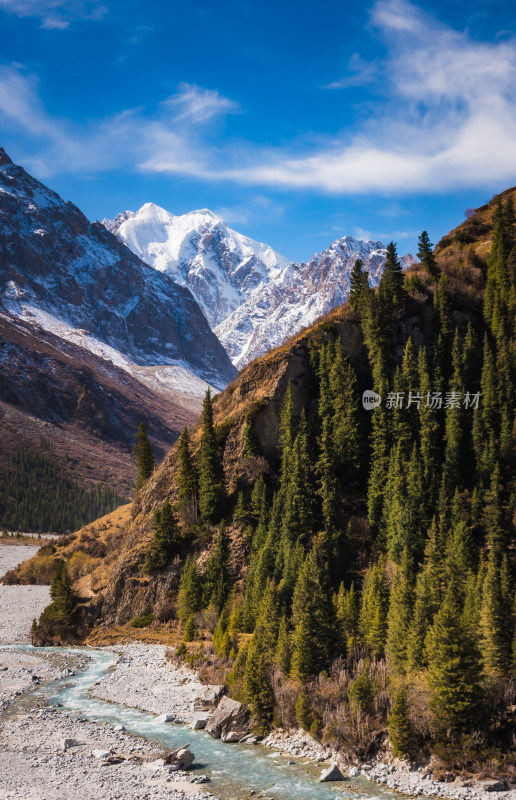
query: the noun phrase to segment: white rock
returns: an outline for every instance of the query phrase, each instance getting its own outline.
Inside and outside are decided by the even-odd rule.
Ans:
[[[193,716],[193,718],[189,726],[193,730],[201,730],[205,728],[209,720],[209,714],[201,712],[196,712]]]
[[[352,777],[357,777],[359,774],[360,776],[360,770],[355,766],[349,770],[349,776]]]
[[[174,721],[175,717],[175,715],[171,714],[162,714],[157,718],[157,722],[161,723],[165,723]]]
[[[111,755],[111,751],[110,750],[98,749],[94,749],[93,751],[92,749],[92,754],[95,758],[100,759],[104,759]]]

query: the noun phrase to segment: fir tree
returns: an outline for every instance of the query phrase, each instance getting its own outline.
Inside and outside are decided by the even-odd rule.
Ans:
[[[134,453],[136,458],[137,477],[136,490],[140,489],[152,474],[155,468],[155,459],[150,441],[149,441],[144,423],[140,422],[135,436],[136,440],[136,444],[134,449]]]
[[[177,551],[180,539],[180,535],[176,520],[168,499],[167,497],[162,506],[161,510],[155,513],[153,522],[154,536],[147,548],[144,562],[143,571],[149,575],[166,567],[170,559]]]
[[[418,247],[417,256],[422,265],[434,280],[439,280],[440,272],[435,256],[432,249],[433,245],[431,243],[427,232],[423,231],[419,237],[418,242]]]
[[[412,748],[412,734],[408,714],[408,705],[405,690],[399,689],[395,695],[389,719],[389,735],[395,757],[402,758],[409,756]]]
[[[219,529],[215,547],[207,563],[204,579],[203,600],[205,606],[214,605],[221,610],[225,604],[229,594],[230,578],[230,570],[229,561],[230,557],[229,542],[223,523],[221,523]]]
[[[253,414],[247,414],[242,436],[243,442],[243,447],[242,454],[244,458],[249,458],[258,455],[259,451],[255,428]]]
[[[199,459],[199,508],[202,520],[208,523],[215,522],[220,513],[220,509],[224,494],[224,479],[221,461],[218,451],[217,439],[213,421],[213,410],[210,389],[208,389],[204,399],[202,415],[202,428],[201,445]]]
[[[197,520],[198,508],[198,479],[196,467],[190,451],[190,441],[187,427],[185,426],[179,440],[177,455],[178,465],[177,479],[178,489],[178,506],[182,517],[189,524],[193,524]]]
[[[510,637],[511,623],[510,607],[502,592],[501,573],[496,552],[491,548],[487,565],[487,569],[483,583],[480,616],[480,647],[485,669],[491,675],[499,676],[509,671],[510,663],[510,649],[511,641]]]
[[[385,570],[385,560],[382,556],[378,562],[370,567],[367,572],[364,581],[359,619],[359,629],[362,640],[372,656],[377,657],[382,656],[384,652],[387,629],[387,619],[389,599],[389,593]]]
[[[178,597],[178,617],[183,620],[187,619],[201,608],[201,584],[196,562],[194,555],[188,557],[183,570],[179,586]]]
[[[436,725],[443,730],[450,730],[453,735],[459,735],[475,728],[481,722],[483,707],[483,692],[481,684],[481,661],[475,642],[465,627],[454,594],[454,587],[450,587],[443,603],[436,616],[428,637],[427,647],[429,664],[430,706]]]
[[[396,306],[402,305],[405,299],[404,278],[402,268],[398,258],[394,242],[391,242],[387,247],[387,255],[378,290],[378,298],[383,309],[389,312]]]
[[[364,305],[367,300],[367,296],[370,290],[367,271],[363,270],[363,261],[358,257],[354,263],[350,278],[349,305],[357,311],[361,311]]]
[[[347,591],[342,582],[337,598],[337,619],[340,625],[343,647],[343,651],[352,652],[356,644],[358,632],[359,612],[357,598],[353,582]]]
[[[291,670],[293,676],[300,680],[306,680],[329,666],[334,650],[334,610],[330,595],[321,552],[317,553],[315,545],[306,558],[295,587],[293,603],[293,617],[294,627],[292,665]]]
[[[302,690],[298,696],[295,707],[295,714],[301,728],[306,731],[309,731],[311,726],[313,717],[308,696],[306,691]]]
[[[288,675],[290,671],[291,661],[291,638],[286,615],[284,614],[281,618],[278,632],[278,636],[275,657],[275,663],[284,675]]]
[[[254,721],[254,730],[260,734],[265,733],[271,720],[274,701],[274,695],[270,684],[263,652],[255,634],[250,641],[243,679],[242,695],[244,701],[249,708]]]
[[[404,550],[401,566],[395,574],[390,595],[390,602],[388,618],[388,628],[386,646],[386,654],[388,667],[391,674],[395,675],[404,674],[407,666],[407,651],[408,639],[411,629],[411,623],[413,608],[413,599],[412,572],[410,560],[407,549]]]
[[[183,641],[186,642],[190,642],[194,640],[196,631],[195,626],[193,615],[190,615],[187,620],[185,625]]]

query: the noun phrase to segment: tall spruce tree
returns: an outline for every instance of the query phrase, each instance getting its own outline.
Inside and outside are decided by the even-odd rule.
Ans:
[[[182,517],[187,524],[193,524],[197,520],[198,510],[198,479],[197,470],[190,449],[190,440],[187,427],[185,425],[179,440],[177,455],[178,467],[177,477],[178,491],[178,506]]]
[[[465,626],[456,599],[455,588],[451,586],[429,632],[427,645],[429,665],[430,707],[436,726],[444,732],[449,730],[454,737],[473,730],[481,723],[484,710],[484,695],[481,681],[482,677],[481,659],[475,641]]]
[[[153,522],[154,536],[147,548],[144,562],[143,571],[149,575],[166,567],[171,558],[177,551],[180,539],[180,534],[174,514],[167,497],[160,510],[155,513]]]
[[[387,254],[385,263],[378,289],[378,297],[382,308],[386,311],[390,313],[394,307],[402,305],[406,297],[406,293],[404,287],[404,278],[402,268],[397,255],[396,245],[391,241],[387,247]]]
[[[199,458],[199,508],[202,520],[207,523],[215,523],[220,516],[221,505],[224,497],[224,477],[220,455],[218,451],[217,439],[213,419],[213,409],[210,389],[208,389],[205,396],[202,413],[202,427],[201,444]]]
[[[229,540],[225,530],[224,524],[220,523],[215,547],[207,563],[204,579],[203,596],[203,601],[205,606],[214,605],[220,610],[224,607],[229,595],[230,583],[230,557]]]
[[[349,305],[357,311],[361,311],[367,301],[367,296],[370,291],[368,276],[368,272],[363,269],[363,259],[357,258],[354,264],[350,277]]]
[[[136,460],[137,477],[136,490],[140,489],[153,473],[156,463],[151,444],[146,432],[146,428],[144,423],[140,422],[137,431],[135,435],[136,441],[134,452]]]
[[[431,243],[427,232],[423,231],[418,239],[418,247],[417,256],[422,265],[434,280],[439,280],[440,272],[435,256],[432,249],[433,245]]]

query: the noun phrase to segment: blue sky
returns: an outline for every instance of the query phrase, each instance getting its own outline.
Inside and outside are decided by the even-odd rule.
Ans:
[[[208,206],[239,231],[268,243],[292,259],[305,260],[343,234],[397,241],[399,253],[415,250],[418,233],[426,227],[433,242],[465,218],[463,213],[516,182],[516,4],[496,1],[435,0],[416,4],[403,0],[301,3],[260,0],[183,3],[151,0],[0,0],[0,141],[12,158],[95,219],[154,202],[177,214]]]

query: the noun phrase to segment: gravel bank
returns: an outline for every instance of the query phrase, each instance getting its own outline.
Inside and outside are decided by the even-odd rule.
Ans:
[[[176,772],[170,774],[162,759],[163,752],[143,740],[115,730],[110,726],[103,726],[71,719],[61,712],[36,710],[4,719],[0,735],[0,800],[187,800],[193,796],[200,800],[215,800],[204,787],[195,782],[204,778],[194,773]],[[92,751],[109,751],[124,757],[119,763],[105,764],[106,760]],[[73,740],[72,746],[64,750],[64,739]]]
[[[203,704],[203,700],[210,687],[199,682],[195,672],[185,667],[177,668],[165,658],[165,647],[157,645],[129,644],[111,648],[123,654],[114,671],[104,676],[94,688],[91,694],[100,699],[123,704],[160,715],[171,714],[189,724],[195,711]]]

